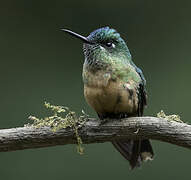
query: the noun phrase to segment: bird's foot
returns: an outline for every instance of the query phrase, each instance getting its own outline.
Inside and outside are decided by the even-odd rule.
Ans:
[[[112,120],[110,119],[106,118],[108,119],[103,119],[100,121],[100,125],[103,125],[109,122],[110,121]]]
[[[124,118],[127,118],[129,116],[125,113],[121,113],[117,114],[107,113],[108,114],[100,115],[98,113],[98,116],[101,121],[100,120],[100,125],[102,125],[112,121],[113,120],[119,119],[120,120]]]

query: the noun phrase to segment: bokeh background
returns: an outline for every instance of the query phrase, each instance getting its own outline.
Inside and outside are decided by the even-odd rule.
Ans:
[[[169,114],[175,113],[180,115],[184,121],[190,122],[191,78],[191,52],[190,48],[191,40],[191,1],[184,0],[180,1],[176,0],[172,1],[132,0],[105,1],[101,0],[93,1],[85,0],[75,1],[57,0],[53,1],[45,0],[38,1],[34,0],[1,1],[0,12],[0,128],[20,127],[29,122],[27,118],[30,114],[41,117],[46,116],[47,112],[43,106],[44,100],[54,104],[69,106],[78,113],[83,109],[94,117],[97,115],[87,106],[83,96],[83,85],[81,77],[83,61],[82,45],[80,41],[69,36],[59,30],[61,27],[68,28],[84,35],[88,35],[94,29],[105,26],[109,26],[118,30],[127,42],[135,63],[142,68],[147,81],[147,87],[149,98],[149,104],[144,115],[154,115],[162,109]],[[139,169],[130,172],[128,164],[113,147],[110,143],[85,145],[85,154],[81,156],[76,153],[76,147],[72,145],[4,153],[0,153],[0,179],[9,180],[24,180],[81,179],[132,179],[165,179],[169,178],[180,179],[190,179],[191,151],[174,145],[153,141],[153,145],[156,156],[153,162],[145,164]]]

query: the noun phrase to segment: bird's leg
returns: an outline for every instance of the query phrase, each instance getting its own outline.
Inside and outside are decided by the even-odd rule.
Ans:
[[[103,125],[107,123],[109,119],[108,118],[106,115],[102,115],[98,114],[98,116],[100,120],[100,125]]]
[[[98,114],[98,116],[101,121],[100,120],[100,125],[102,125],[110,121],[118,119],[120,120],[124,118],[127,118],[128,116],[128,114],[124,113],[115,114],[111,113],[106,113],[108,114],[101,114],[103,115]]]

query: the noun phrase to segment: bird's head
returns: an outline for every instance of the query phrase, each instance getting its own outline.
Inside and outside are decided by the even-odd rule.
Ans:
[[[83,43],[83,47],[85,58],[85,59],[91,63],[95,61],[104,61],[102,62],[108,61],[111,59],[120,59],[120,57],[123,59],[128,60],[126,59],[131,59],[131,56],[127,46],[125,42],[117,31],[108,27],[104,27],[96,30],[92,32],[89,36],[85,37],[69,30],[63,29],[62,30],[82,40],[84,44]]]

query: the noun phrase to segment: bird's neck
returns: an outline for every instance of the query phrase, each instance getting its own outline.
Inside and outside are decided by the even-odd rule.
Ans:
[[[107,76],[111,73],[112,73],[112,68],[111,63],[107,62],[104,61],[99,59],[95,59],[85,58],[85,61],[83,67],[83,79],[84,85],[93,87],[97,88],[108,85],[107,84],[108,80]]]
[[[84,63],[84,67],[86,70],[87,71],[93,72],[94,73],[98,71],[102,71],[107,70],[111,67],[111,63],[103,61],[98,59],[94,59],[86,58]]]

